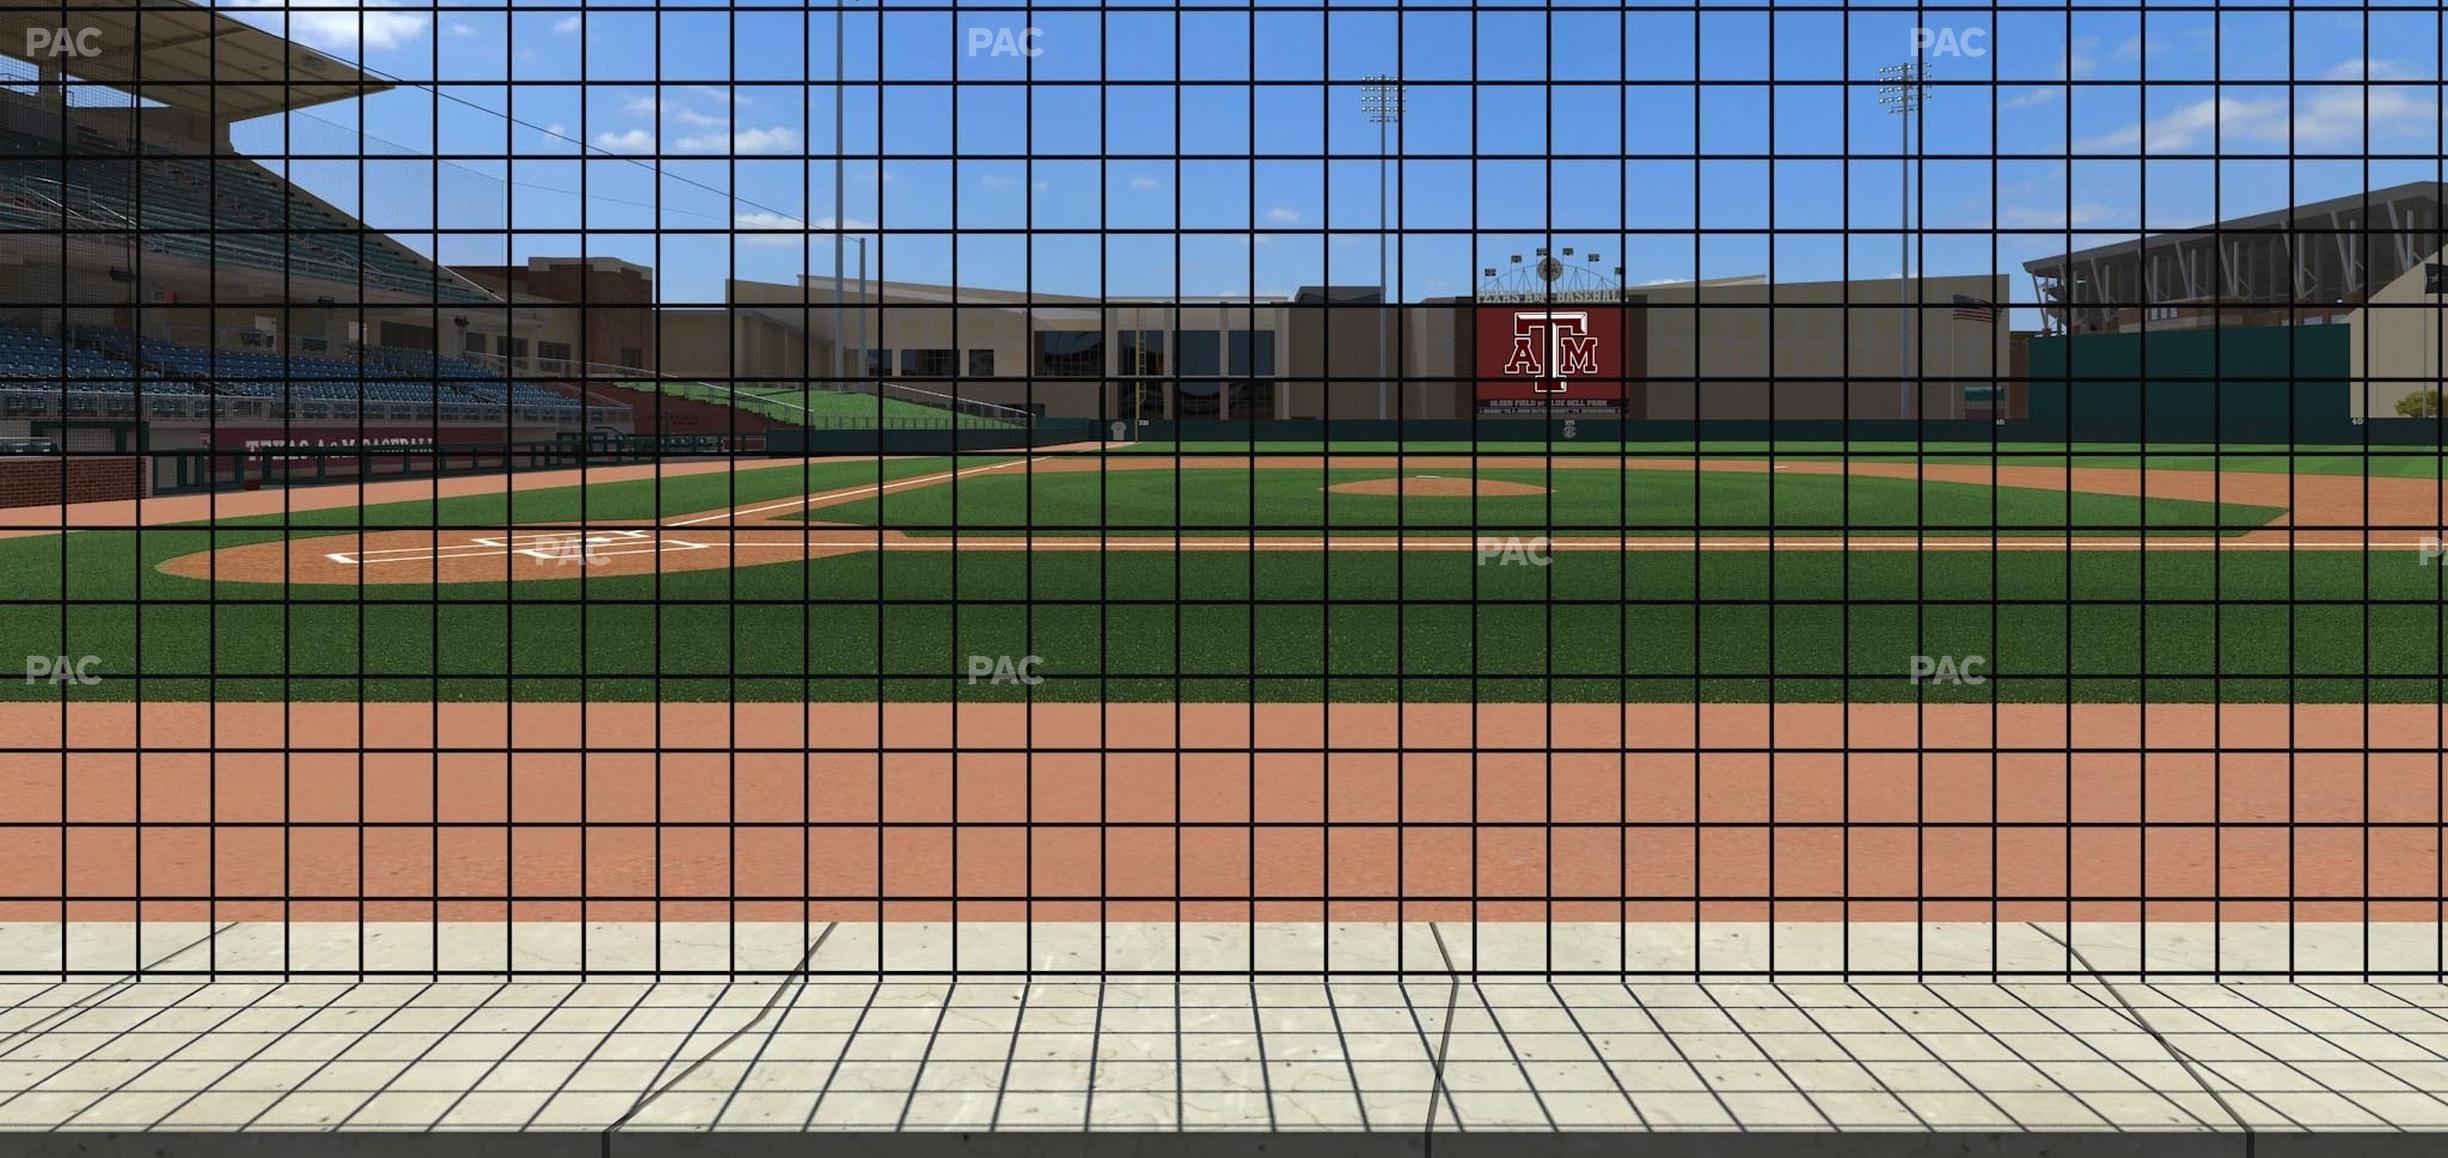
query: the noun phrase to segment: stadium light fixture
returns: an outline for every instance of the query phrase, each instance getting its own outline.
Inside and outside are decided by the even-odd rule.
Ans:
[[[1892,115],[1898,116],[1900,129],[1899,170],[1899,245],[1901,257],[1899,272],[1900,315],[1899,358],[1900,418],[1909,418],[1917,415],[1911,369],[1913,304],[1911,249],[1911,156],[1914,116],[1923,110],[1930,95],[1925,83],[1933,76],[1930,64],[1910,62],[1879,68],[1879,103]]]
[[[1369,120],[1379,127],[1379,218],[1378,273],[1380,296],[1377,313],[1379,334],[1380,376],[1378,419],[1389,418],[1389,382],[1385,375],[1394,372],[1386,314],[1396,298],[1387,285],[1387,206],[1388,126],[1401,122],[1405,103],[1405,87],[1393,77],[1382,74],[1366,78],[1363,84],[1362,108]]]

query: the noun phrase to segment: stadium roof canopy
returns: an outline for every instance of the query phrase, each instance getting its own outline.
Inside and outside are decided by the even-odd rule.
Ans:
[[[2138,243],[2154,248],[2213,233],[2281,232],[2293,229],[2325,231],[2365,229],[2384,234],[2392,230],[2417,233],[2436,230],[2443,185],[2435,181],[2418,181],[2180,229],[2160,231],[2141,238],[2113,242],[2025,263],[2025,268],[2034,271],[2101,258],[2134,254]],[[2075,233],[2097,233],[2096,229],[2075,229]],[[2369,225],[2359,225],[2368,211]]]
[[[2182,304],[2353,305],[2440,250],[2443,199],[2440,181],[2418,181],[2178,230],[2166,230],[2025,263],[2044,309],[2073,321],[2096,318],[2118,311]]]
[[[28,32],[56,33],[61,27],[96,30],[87,40],[95,54],[35,61],[59,66],[74,78],[125,89],[146,98],[230,122],[371,94],[391,87],[332,57],[185,0],[112,0],[108,6],[36,5],[29,0],[0,0],[0,46],[21,52],[29,43]]]

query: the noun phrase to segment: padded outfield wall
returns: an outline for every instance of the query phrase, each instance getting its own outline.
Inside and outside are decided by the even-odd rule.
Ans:
[[[2355,330],[2350,324],[2036,337],[2029,342],[2026,413],[2001,422],[1973,419],[1714,418],[1610,420],[1583,415],[1546,421],[1530,418],[1150,422],[1139,431],[1143,439],[1162,442],[1257,441],[1656,442],[1788,440],[1871,441],[2297,444],[2301,445],[2433,445],[2442,441],[2443,423],[2389,417],[2358,425],[2348,409]]]
[[[2351,422],[2349,406],[2350,359],[2354,329],[2346,324],[2180,330],[2036,337],[2029,342],[2029,425],[2037,431],[2058,431],[2076,441],[2352,443],[2364,441],[2365,429]],[[2434,424],[2409,422],[2424,438],[2436,438]],[[2395,430],[2372,441],[2400,442]]]

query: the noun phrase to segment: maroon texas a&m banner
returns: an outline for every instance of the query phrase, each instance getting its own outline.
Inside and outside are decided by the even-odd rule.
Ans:
[[[1625,306],[1612,301],[1583,304],[1480,305],[1475,317],[1476,401],[1481,410],[1612,410],[1622,408],[1625,396]]]

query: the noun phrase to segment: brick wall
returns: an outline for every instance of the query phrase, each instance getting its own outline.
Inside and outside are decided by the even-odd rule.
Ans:
[[[31,456],[0,458],[0,508],[133,499],[141,496],[143,459],[131,456],[73,456],[65,459],[65,496],[62,492],[63,460],[55,456]]]

